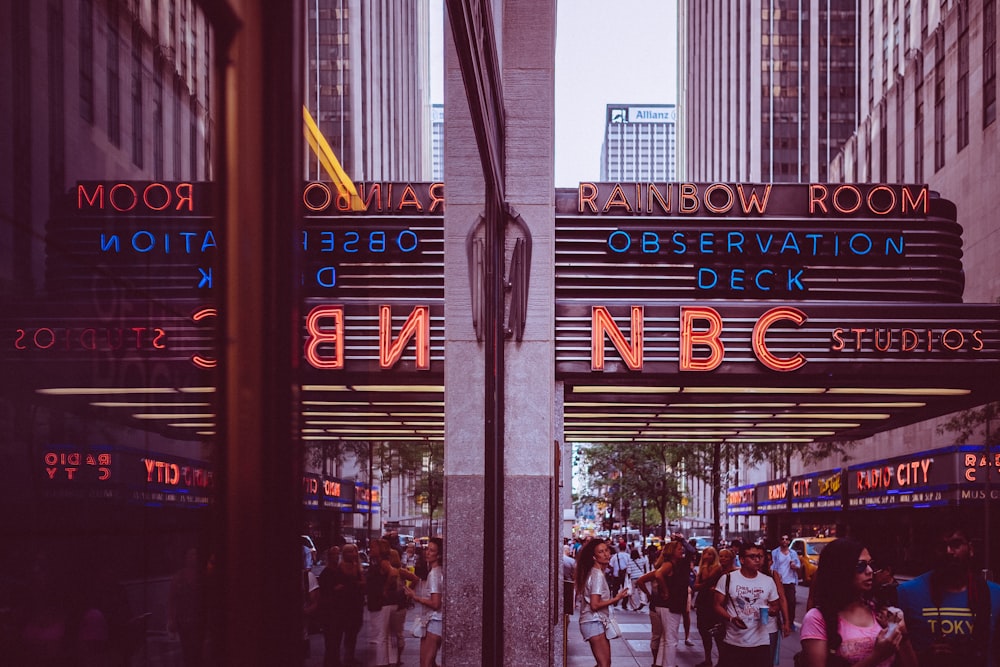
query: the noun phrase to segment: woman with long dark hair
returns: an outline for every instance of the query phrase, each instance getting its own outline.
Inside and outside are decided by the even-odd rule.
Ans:
[[[668,667],[676,664],[676,654],[680,628],[683,621],[683,615],[687,613],[689,572],[683,565],[685,552],[682,543],[675,540],[668,543],[660,553],[653,571],[642,576],[636,583],[652,600],[656,597],[656,608],[660,623],[661,635],[657,651],[653,655],[654,667]],[[652,580],[655,588],[652,593],[646,589],[646,584]]]
[[[624,588],[612,598],[610,586],[604,572],[611,559],[611,552],[607,543],[598,539],[592,539],[583,546],[578,553],[575,586],[580,614],[580,627],[582,636],[589,643],[598,667],[611,667],[611,649],[609,640],[605,634],[610,618],[610,608],[628,595],[628,591]]]
[[[907,630],[901,614],[894,608],[883,609],[877,606],[872,595],[873,571],[871,555],[863,545],[851,539],[841,538],[829,544],[823,551],[813,585],[813,596],[816,606],[806,613],[800,635],[805,667],[839,667],[846,665],[861,667],[916,667],[916,657],[907,637]]]
[[[351,665],[354,660],[357,638],[362,625],[365,589],[365,579],[360,563],[359,553],[356,544],[346,544],[341,551],[339,562],[327,566],[319,576],[320,594],[320,607],[324,623],[325,652],[324,667],[339,667],[343,664]],[[342,647],[344,655],[340,656]]]
[[[430,539],[420,558],[416,567],[416,572],[419,579],[416,590],[406,589],[406,594],[421,606],[420,626],[424,633],[420,645],[420,667],[434,667],[436,656],[441,644],[443,632],[443,610],[444,576],[442,567],[444,552],[442,539],[435,537]]]

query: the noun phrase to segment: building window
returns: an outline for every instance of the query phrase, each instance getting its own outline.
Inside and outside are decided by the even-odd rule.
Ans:
[[[945,164],[945,89],[944,32],[943,27],[936,32],[935,43],[935,54],[936,62],[934,72],[934,165],[935,171],[940,170]]]
[[[958,10],[959,27],[958,48],[957,113],[957,150],[961,151],[969,142],[969,50],[968,23],[966,11],[963,5],[959,5]]]
[[[79,48],[80,52],[79,75],[80,113],[82,118],[90,123],[94,123],[94,8],[92,0],[81,0],[79,10]]]
[[[984,45],[983,60],[983,124],[984,128],[993,122],[996,118],[996,0],[983,0],[983,41]]]
[[[119,50],[120,39],[119,32],[119,18],[118,3],[111,2],[108,7],[107,78],[107,104],[108,108],[107,123],[107,131],[110,142],[117,147],[121,146],[120,112],[120,83]]]
[[[905,182],[905,94],[905,80],[901,79],[897,87],[896,102],[896,121],[895,125],[896,147],[896,175],[897,181],[901,183]]]
[[[153,175],[155,180],[162,180],[164,176],[164,137],[163,84],[162,77],[156,76],[154,83],[153,116]]]
[[[131,85],[132,107],[132,161],[138,168],[143,168],[143,101],[142,78],[142,30],[139,22],[133,22],[132,35],[132,80]]]
[[[924,175],[924,149],[923,88],[923,59],[921,55],[916,62],[916,83],[914,129],[914,182],[922,182]]]

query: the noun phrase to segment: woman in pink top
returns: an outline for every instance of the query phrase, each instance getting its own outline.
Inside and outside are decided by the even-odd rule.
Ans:
[[[829,544],[823,551],[813,586],[815,606],[805,614],[800,636],[805,667],[839,667],[845,665],[865,667],[916,667],[916,657],[909,642],[902,614],[893,608],[877,608],[872,597],[873,569],[871,557],[867,549],[854,540],[840,538]]]

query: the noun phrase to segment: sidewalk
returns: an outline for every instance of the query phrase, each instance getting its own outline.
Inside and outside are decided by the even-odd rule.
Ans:
[[[623,634],[622,638],[611,639],[612,653],[612,666],[617,667],[648,667],[653,664],[653,657],[649,649],[650,635],[650,623],[648,610],[637,612],[616,610],[615,614]],[[583,640],[579,630],[578,615],[570,617],[568,632],[568,654],[566,667],[593,667],[595,663],[589,645]],[[694,667],[704,660],[704,649],[697,631],[695,615],[692,611],[691,641],[696,645],[692,647],[686,646],[682,638],[677,651],[677,664],[670,667]],[[794,654],[800,650],[800,646],[797,632],[793,632],[788,638],[782,638],[779,653],[781,667],[792,667]],[[713,648],[712,662],[714,666],[718,661],[718,651]]]
[[[640,612],[624,611],[617,609],[615,614],[623,633],[622,637],[611,640],[612,652],[612,666],[617,667],[650,667],[654,661],[649,648],[650,632],[650,617],[647,609]],[[578,616],[574,614],[569,619],[566,637],[567,653],[565,667],[593,667],[595,663],[589,645],[581,638]],[[691,641],[696,645],[690,648],[681,641],[677,653],[677,665],[663,667],[693,667],[704,660],[704,652],[700,637],[697,632],[695,615],[692,611]],[[419,639],[412,637],[409,633],[410,622],[415,611],[410,609],[404,629],[404,649],[401,663],[406,667],[414,667],[419,664]],[[801,649],[797,629],[789,637],[781,639],[780,652],[780,667],[792,667],[794,654]],[[305,667],[322,667],[324,652],[323,635],[310,635],[310,655],[303,663]],[[367,621],[363,626],[357,641],[356,659],[360,665],[371,665],[371,646],[369,642]],[[809,589],[799,585],[797,589],[797,609],[796,628],[800,627]],[[713,665],[718,662],[717,650],[713,650]],[[442,660],[439,652],[439,664],[446,665]]]

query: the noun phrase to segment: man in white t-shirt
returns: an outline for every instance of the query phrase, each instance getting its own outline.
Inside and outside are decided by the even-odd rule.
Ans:
[[[764,559],[764,550],[762,546],[748,543],[741,546],[741,568],[720,578],[715,595],[716,614],[727,623],[726,637],[720,646],[720,658],[719,667],[770,667],[770,639],[767,629],[767,619],[770,614],[776,614],[779,609],[777,588],[773,578],[759,573]]]

